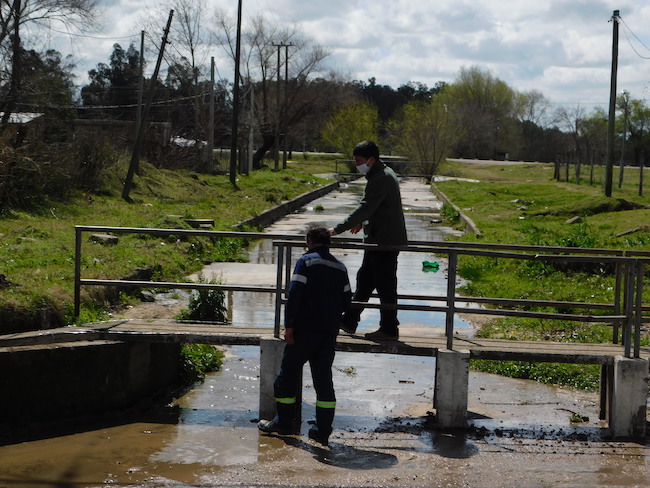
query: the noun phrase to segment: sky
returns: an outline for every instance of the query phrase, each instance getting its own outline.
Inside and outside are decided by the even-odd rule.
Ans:
[[[378,84],[395,87],[413,81],[432,87],[439,81],[453,83],[462,68],[477,66],[520,92],[538,90],[553,104],[569,106],[580,105],[587,109],[598,106],[607,109],[610,91],[613,30],[612,14],[615,9],[620,10],[617,91],[625,90],[635,99],[650,99],[650,2],[643,0],[258,0],[242,0],[244,28],[255,16],[262,15],[270,21],[298,27],[302,33],[332,52],[326,64],[352,79],[366,82],[373,76]],[[51,45],[65,55],[73,54],[77,61],[80,85],[87,83],[87,71],[101,62],[107,63],[116,41],[125,49],[132,41],[138,50],[143,19],[162,1],[154,0],[100,0],[102,26],[89,37],[66,38],[53,36]],[[229,11],[236,17],[238,0],[204,0],[206,18],[210,18],[215,7]],[[218,76],[232,80],[233,68],[216,45],[210,55],[216,57]],[[159,23],[164,25],[169,11],[161,10],[162,18]],[[162,32],[151,34],[160,40]],[[149,66],[156,64],[152,57]]]

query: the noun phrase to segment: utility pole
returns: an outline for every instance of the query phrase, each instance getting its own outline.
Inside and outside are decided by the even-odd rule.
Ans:
[[[285,50],[285,69],[284,92],[283,115],[283,169],[287,169],[287,143],[288,135],[287,133],[288,115],[288,50],[289,46],[293,46],[290,42],[289,44],[284,44]]]
[[[617,69],[618,59],[618,48],[619,26],[620,10],[614,10],[612,18],[613,27],[612,57],[610,91],[609,113],[607,137],[605,179],[605,197],[611,197],[612,193],[613,167],[614,165],[614,130],[616,103]]]
[[[215,61],[214,57],[211,57],[211,90],[209,106],[208,136],[207,146],[208,154],[208,169],[210,172],[214,172],[214,124],[215,102]]]
[[[254,87],[254,83],[251,82],[250,89],[250,119],[249,142],[248,160],[247,165],[246,172],[247,176],[252,170],[253,166],[254,139],[255,119],[255,108]]]
[[[236,39],[235,68],[233,94],[233,113],[231,135],[230,164],[229,167],[231,185],[236,188],[237,162],[238,121],[239,115],[239,94],[240,74],[241,38],[242,0],[238,0],[238,6],[237,29]]]
[[[139,63],[139,81],[138,102],[136,116],[136,133],[138,132],[142,119],[142,105],[144,89],[144,48],[145,32],[143,29],[141,32],[140,54]]]
[[[627,134],[628,108],[629,96],[629,92],[623,89],[622,95],[624,106],[624,119],[623,134],[621,151],[621,155],[619,165],[619,177],[618,186],[619,190],[622,186],[624,173],[624,163],[625,145]]]
[[[174,10],[170,10],[170,12],[163,36],[156,65],[150,81],[150,87],[139,127],[137,132],[132,155],[123,190],[122,197],[125,201],[130,202],[132,201],[129,195],[133,182],[134,174],[138,171],[140,146],[144,135],[144,129],[153,98],[154,86],[158,76],[166,44],[173,16]]]
[[[275,163],[274,170],[279,172],[279,156],[280,146],[279,142],[280,122],[281,115],[280,110],[280,51],[283,44],[280,43],[273,46],[277,47],[276,88],[276,109],[275,132],[274,144],[275,148]]]

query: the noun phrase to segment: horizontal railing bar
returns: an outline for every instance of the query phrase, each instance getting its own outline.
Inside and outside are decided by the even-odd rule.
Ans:
[[[495,309],[462,308],[464,309],[457,309],[458,313],[505,316],[552,319],[561,320],[587,322],[607,322],[622,321],[628,318],[624,315],[600,316],[587,315],[567,314],[547,312],[537,312]]]
[[[275,287],[251,286],[233,285],[198,283],[155,282],[149,281],[113,280],[89,279],[81,279],[80,283],[84,285],[112,286],[129,287],[143,287],[166,288],[193,289],[204,289],[230,291],[258,292],[269,293],[273,293],[276,291]]]
[[[484,249],[488,250],[497,249],[535,252],[533,251],[547,252],[554,251],[571,254],[556,255],[543,255],[544,259],[555,258],[565,260],[573,254],[589,254],[598,256],[584,256],[588,257],[599,257],[603,255],[615,258],[622,258],[626,259],[635,256],[642,258],[650,258],[650,251],[627,251],[609,249],[585,248],[570,248],[555,246],[510,245],[487,243],[466,243],[442,241],[410,241],[409,246],[380,246],[369,244],[363,244],[360,239],[335,238],[332,239],[333,247],[341,247],[348,248],[348,244],[354,248],[367,249],[374,249],[397,250],[419,252],[434,249],[440,252],[459,251],[463,254],[475,254],[471,251]],[[84,232],[94,232],[99,231],[117,233],[136,233],[154,235],[174,235],[178,234],[198,236],[226,238],[259,239],[279,239],[278,244],[292,244],[294,240],[304,242],[304,235],[226,231],[214,231],[194,229],[172,229],[78,225],[74,228]],[[519,257],[518,252],[514,255],[507,253],[501,257]],[[535,255],[537,259],[543,257]]]
[[[473,249],[450,247],[434,247],[426,245],[389,246],[354,242],[332,240],[330,247],[342,249],[352,249],[386,251],[415,252],[431,252],[448,254],[455,253],[459,255],[480,256],[496,258],[515,259],[522,259],[544,261],[585,262],[590,263],[595,261],[599,263],[631,263],[636,262],[639,258],[619,256],[587,255],[581,255],[577,256],[568,254],[563,255],[545,254],[530,254],[510,252]],[[294,241],[274,240],[273,246],[296,246]]]
[[[616,306],[609,304],[602,303],[580,302],[548,301],[542,300],[513,299],[480,297],[456,296],[454,301],[464,303],[481,303],[492,304],[501,306],[510,305],[549,306],[581,308],[587,308],[603,310],[614,310]],[[444,296],[406,295],[399,294],[397,299],[406,300],[439,301],[446,301],[448,297]],[[377,293],[370,295],[373,297],[378,297]]]
[[[238,238],[254,240],[257,239],[272,239],[299,240],[304,242],[305,238],[304,235],[279,234],[246,232],[228,231],[214,231],[194,229],[171,229],[149,228],[125,227],[99,226],[75,226],[75,229],[85,232],[95,232],[99,231],[120,234],[129,233],[155,235],[178,235],[176,234],[186,235],[225,238]]]

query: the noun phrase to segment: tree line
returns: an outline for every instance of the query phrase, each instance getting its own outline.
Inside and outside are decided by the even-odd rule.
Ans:
[[[463,67],[452,82],[438,82],[432,88],[415,80],[396,88],[378,83],[374,77],[366,81],[351,80],[326,65],[330,52],[294,27],[277,27],[261,16],[251,20],[241,32],[239,148],[254,147],[253,168],[261,168],[265,158],[285,147],[292,151],[336,151],[347,155],[359,139],[377,139],[385,153],[403,156],[411,160],[430,163],[431,172],[446,157],[564,162],[574,164],[578,181],[581,166],[604,164],[608,115],[601,108],[590,110],[578,104],[554,109],[541,91],[520,92],[479,66]],[[234,61],[237,23],[223,11],[216,11],[207,19],[200,0],[170,0],[148,15],[149,52],[142,52],[132,43],[126,49],[116,43],[108,60],[87,72],[89,81],[78,90],[75,86],[74,60],[54,50],[27,49],[24,40],[28,26],[49,18],[81,31],[95,22],[96,2],[89,0],[16,0],[0,2],[0,49],[3,53],[0,69],[0,109],[4,143],[19,148],[25,137],[9,123],[12,112],[43,112],[46,126],[42,141],[57,143],[71,140],[75,119],[102,119],[132,121],[136,119],[143,90],[155,93],[149,120],[170,123],[172,136],[193,141],[206,141],[211,133],[216,147],[229,147],[233,114],[232,85],[225,77],[214,76],[208,57],[209,47],[219,46]],[[619,98],[616,126],[616,152],[625,164],[642,165],[650,143],[650,110],[645,101],[623,93]],[[143,76],[146,61],[159,51],[158,36],[168,8],[177,11],[165,56],[166,72],[154,81]],[[214,118],[210,118],[209,104],[214,103]]]

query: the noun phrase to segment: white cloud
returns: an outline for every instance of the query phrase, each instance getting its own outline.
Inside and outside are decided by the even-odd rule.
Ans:
[[[650,34],[645,33],[650,20],[650,4],[633,0],[451,0],[330,0],[324,2],[311,0],[243,0],[244,23],[260,14],[276,21],[298,26],[305,34],[333,52],[328,64],[362,82],[374,76],[378,83],[396,87],[410,81],[418,81],[432,86],[439,81],[452,82],[460,68],[476,65],[491,72],[517,90],[537,89],[553,101],[569,104],[583,102],[607,104],[609,97],[609,80],[613,24],[610,20],[614,9],[620,9],[624,24],[620,25],[618,86],[627,88],[635,98],[647,97],[650,61],[639,56],[650,57]],[[145,7],[160,5],[159,0],[100,1],[106,9],[104,34],[110,33],[110,39],[84,42],[85,47],[80,54],[91,68],[99,62],[107,63],[115,41],[126,47],[132,41],[139,42],[138,20]],[[237,1],[205,0],[207,18],[217,6],[236,16]],[[232,69],[225,63],[219,70],[227,75]]]

